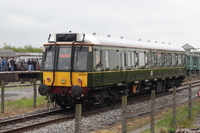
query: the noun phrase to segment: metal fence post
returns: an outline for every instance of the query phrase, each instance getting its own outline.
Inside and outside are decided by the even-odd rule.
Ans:
[[[33,107],[35,110],[36,106],[36,99],[37,95],[36,84],[36,79],[34,79],[33,88],[33,102],[34,102]]]
[[[174,86],[173,89],[173,128],[176,128],[176,86]]]
[[[187,118],[190,119],[191,119],[191,115],[192,103],[192,97],[191,99],[192,96],[191,83],[189,85],[189,90],[188,94],[189,92],[188,105],[188,114]]]
[[[150,126],[151,133],[154,133],[154,122],[155,108],[155,90],[152,90],[151,93],[151,128]]]
[[[81,133],[81,119],[82,105],[80,104],[76,104],[75,115],[75,133]]]
[[[126,133],[127,131],[127,96],[122,96],[122,133]]]
[[[4,114],[4,81],[2,81],[1,86],[1,113]]]

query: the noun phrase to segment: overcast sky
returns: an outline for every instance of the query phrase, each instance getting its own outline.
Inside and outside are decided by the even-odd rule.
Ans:
[[[136,40],[140,39],[145,41],[170,43],[175,45],[182,46],[187,43],[196,48],[200,48],[200,0],[97,0],[32,0],[0,0],[0,47],[2,47],[4,42],[8,45],[19,47],[20,46],[31,45],[35,47],[41,47],[43,43],[47,40],[49,34],[72,31],[73,32],[82,32],[91,34],[95,32],[100,35],[104,35],[105,36],[109,34],[114,37],[122,37],[128,39]]]

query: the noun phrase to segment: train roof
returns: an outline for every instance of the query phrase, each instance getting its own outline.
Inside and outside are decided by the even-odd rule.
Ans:
[[[129,39],[124,39],[113,37],[102,36],[96,35],[85,34],[84,42],[82,43],[97,45],[112,46],[129,47],[137,48],[150,49],[162,50],[179,51],[185,51],[182,47],[175,45],[170,44],[156,43],[140,41],[137,41]],[[55,36],[55,38],[57,34],[77,34],[78,41],[84,40],[83,39],[83,37],[84,33],[73,33],[69,32],[71,33],[57,33]],[[51,38],[50,41],[55,41],[55,39],[53,38]],[[46,44],[48,43],[47,41]],[[67,43],[69,43],[68,41]],[[63,44],[63,41],[62,42]]]

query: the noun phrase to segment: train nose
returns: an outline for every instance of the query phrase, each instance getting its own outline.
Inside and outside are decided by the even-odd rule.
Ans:
[[[38,91],[40,95],[44,96],[49,93],[49,89],[47,85],[43,84],[41,84],[38,89]]]
[[[78,85],[74,85],[72,88],[72,95],[76,98],[82,97],[81,96],[83,92],[83,89]]]

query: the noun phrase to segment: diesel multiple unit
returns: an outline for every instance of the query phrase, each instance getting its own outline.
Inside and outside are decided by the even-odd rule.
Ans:
[[[39,93],[46,96],[48,101],[54,102],[64,109],[69,106],[73,106],[77,103],[80,103],[89,108],[94,105],[105,103],[111,104],[113,102],[121,98],[122,95],[130,96],[136,94],[154,90],[157,92],[163,91],[167,91],[174,86],[180,86],[185,77],[186,71],[185,57],[186,59],[185,51],[180,47],[172,45],[129,40],[118,38],[103,36],[92,35],[81,33],[69,33],[58,33],[53,37],[49,37],[48,41],[44,45],[42,68],[42,83],[39,87]]]

